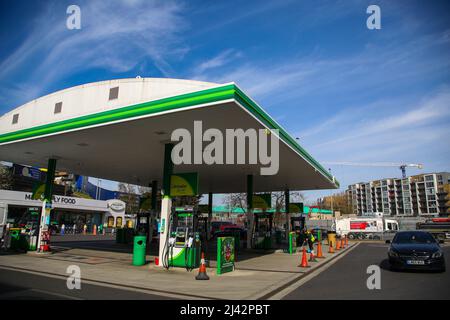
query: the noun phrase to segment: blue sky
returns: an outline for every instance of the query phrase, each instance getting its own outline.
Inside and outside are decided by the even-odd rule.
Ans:
[[[450,44],[449,1],[359,1],[353,0],[331,1],[161,1],[139,0],[105,1],[44,1],[1,0],[0,5],[0,114],[33,99],[51,92],[83,83],[115,78],[134,77],[163,77],[195,79],[217,82],[235,81],[293,135],[300,138],[299,142],[319,161],[390,162],[424,163],[424,170],[410,169],[408,174],[450,170]],[[351,183],[378,178],[400,176],[400,169],[392,168],[328,166],[344,187]],[[66,7],[74,3],[81,8],[82,30],[67,30],[66,25]],[[372,3],[381,7],[381,30],[370,30],[366,28],[367,8]],[[307,192],[309,200],[329,192]]]

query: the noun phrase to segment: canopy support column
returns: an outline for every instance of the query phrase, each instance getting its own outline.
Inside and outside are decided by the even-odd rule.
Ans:
[[[213,209],[213,194],[214,193],[210,192],[208,194],[208,210],[207,229],[207,240],[210,240],[211,238],[211,225]]]
[[[253,234],[254,224],[253,203],[253,175],[247,175],[247,249],[251,249],[252,245]]]
[[[168,239],[170,231],[169,226],[171,218],[172,200],[170,194],[170,182],[171,176],[173,172],[173,163],[171,157],[172,150],[173,148],[173,144],[166,144],[165,147],[164,162],[163,183],[163,187],[162,191],[163,195],[161,206],[161,216],[160,231],[159,254],[159,266],[163,266],[163,261],[165,254],[164,250],[168,250]]]
[[[290,196],[290,192],[287,188],[285,191],[285,204],[286,222],[286,238],[288,241],[289,237],[289,232],[291,231],[290,218]]]
[[[157,197],[158,183],[155,179],[151,184],[151,210],[148,222],[148,243],[151,244],[153,236],[153,226],[156,220],[157,216]]]
[[[37,228],[38,232],[37,239],[37,251],[40,252],[40,248],[42,240],[42,233],[47,230],[50,218],[50,213],[53,194],[53,187],[55,175],[56,167],[56,159],[51,159],[51,157],[48,161],[45,186],[44,193],[44,197],[41,211],[38,222],[39,223]],[[49,205],[49,209],[45,208]]]

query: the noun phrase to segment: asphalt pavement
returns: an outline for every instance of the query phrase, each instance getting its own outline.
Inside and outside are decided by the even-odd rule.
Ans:
[[[88,284],[82,282],[80,291],[76,289],[68,290],[66,283],[66,279],[59,278],[55,278],[0,268],[0,300],[100,300],[113,300],[117,299],[124,300],[159,300],[170,299],[166,297],[153,294],[120,289],[104,286]]]
[[[387,255],[388,245],[381,243],[360,243],[360,245],[328,268],[284,297],[284,299],[298,300],[319,299],[423,299],[450,299],[450,247],[447,243],[443,248],[446,260],[447,271],[443,273],[417,272],[398,272],[390,271],[387,262]],[[381,270],[381,289],[368,290],[367,285],[368,276],[367,267],[371,265],[379,265]]]

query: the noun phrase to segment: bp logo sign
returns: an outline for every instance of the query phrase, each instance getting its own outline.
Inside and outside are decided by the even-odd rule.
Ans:
[[[233,271],[234,270],[235,252],[235,246],[233,237],[219,237],[217,241],[218,241],[217,267],[217,274],[220,274]]]

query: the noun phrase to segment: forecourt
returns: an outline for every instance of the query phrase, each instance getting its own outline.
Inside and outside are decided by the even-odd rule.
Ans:
[[[272,118],[234,83],[220,84],[188,80],[138,77],[134,79],[121,79],[85,84],[56,92],[29,102],[7,113],[0,118],[0,159],[15,163],[48,168],[48,178],[43,201],[51,202],[53,171],[58,170],[140,185],[151,185],[155,193],[159,185],[163,194],[161,213],[162,228],[160,238],[160,262],[162,253],[162,245],[166,240],[168,223],[171,213],[170,178],[173,173],[198,172],[200,194],[209,194],[209,204],[212,209],[212,193],[246,192],[250,195],[256,192],[285,191],[287,196],[290,190],[330,189],[339,187],[338,181],[314,159]],[[260,170],[263,166],[259,164],[189,164],[173,165],[170,155],[173,145],[171,134],[175,129],[184,128],[194,134],[194,121],[202,121],[203,131],[212,128],[219,129],[225,137],[225,129],[279,129],[279,169],[276,175],[261,175]],[[253,222],[252,201],[249,201],[247,216],[251,227]],[[42,217],[41,228],[47,222]],[[42,216],[46,215],[44,202]],[[290,201],[286,201],[287,209]]]

